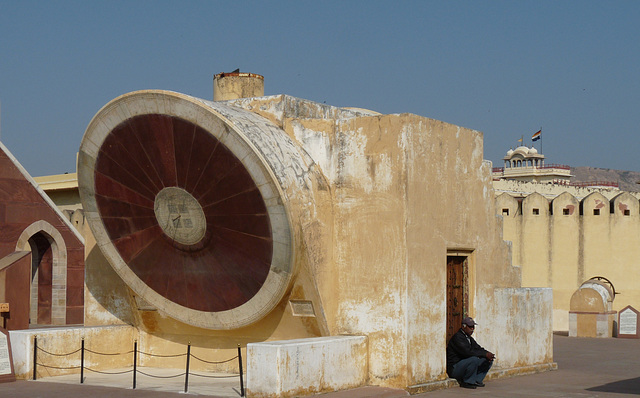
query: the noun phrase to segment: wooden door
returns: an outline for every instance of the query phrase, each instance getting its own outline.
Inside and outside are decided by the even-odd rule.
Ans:
[[[466,257],[462,256],[447,256],[447,308],[446,331],[446,339],[447,343],[452,336],[460,329],[463,317],[466,312],[465,303],[466,284],[465,275]]]

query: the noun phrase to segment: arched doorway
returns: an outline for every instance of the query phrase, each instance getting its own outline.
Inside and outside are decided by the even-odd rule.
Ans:
[[[29,322],[31,326],[38,325],[65,325],[67,316],[67,252],[66,245],[59,231],[46,221],[42,220],[33,223],[23,231],[16,245],[16,251],[31,251],[31,286],[29,310]]]
[[[52,324],[53,282],[53,255],[50,238],[46,234],[39,232],[31,237],[28,241],[31,251],[31,289],[30,312],[30,325],[48,325]]]

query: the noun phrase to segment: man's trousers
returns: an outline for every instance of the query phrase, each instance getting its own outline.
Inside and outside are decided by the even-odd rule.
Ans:
[[[469,384],[473,384],[482,383],[483,380],[491,367],[493,363],[486,358],[475,357],[471,357],[462,360],[453,366],[452,374],[449,375],[459,381],[462,381]]]

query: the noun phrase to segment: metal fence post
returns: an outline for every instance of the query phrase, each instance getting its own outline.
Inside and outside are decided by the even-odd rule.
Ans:
[[[190,342],[188,342],[187,352],[186,365],[185,382],[184,393],[187,393],[188,391],[188,382],[189,374],[190,356],[191,356],[190,352],[191,346]]]
[[[240,380],[240,384],[241,396],[243,397],[245,396],[244,392],[243,373],[241,347],[239,343],[237,348],[238,350],[239,370]]]
[[[33,379],[34,381],[37,380],[36,370],[37,358],[37,335],[34,335],[34,342],[33,361]]]
[[[83,384],[84,378],[83,376],[84,372],[84,360],[85,342],[84,337],[82,338],[81,347],[81,366],[80,379],[80,383]]]
[[[136,377],[137,369],[136,371],[137,361],[137,340],[134,340],[133,360],[133,389],[136,389]]]

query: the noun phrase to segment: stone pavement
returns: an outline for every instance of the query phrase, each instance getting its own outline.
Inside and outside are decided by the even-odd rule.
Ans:
[[[629,397],[633,395],[640,395],[640,340],[619,339],[572,338],[554,335],[554,360],[558,365],[558,370],[529,375],[519,376],[487,381],[486,387],[473,390],[457,387],[414,395],[411,397],[436,398],[470,397],[470,396],[506,398],[531,397],[583,398],[592,397]],[[408,395],[404,391],[375,389],[370,391],[360,389],[361,391],[356,390],[326,394],[321,398],[358,398],[362,397],[383,398],[403,397]]]
[[[457,387],[414,395],[413,397],[432,398],[477,396],[490,397],[554,397],[561,398],[614,397],[628,397],[640,394],[640,340],[575,338],[555,335],[554,340],[554,359],[558,365],[558,370],[531,375],[519,376],[488,381],[486,387],[470,390]],[[151,379],[145,376],[139,376],[136,390],[131,390],[131,376],[124,377],[119,385],[112,378],[101,380],[89,374],[84,384],[79,384],[79,375],[50,378],[35,381],[22,381],[0,384],[0,398],[27,398],[122,397],[160,398],[183,397],[184,379]],[[220,379],[196,380],[193,376],[190,380],[190,395],[207,395],[211,397],[239,397],[239,386],[236,380]],[[376,387],[364,387],[350,390],[318,395],[317,398],[392,398],[409,396],[405,390]],[[69,380],[62,379],[70,376]]]

